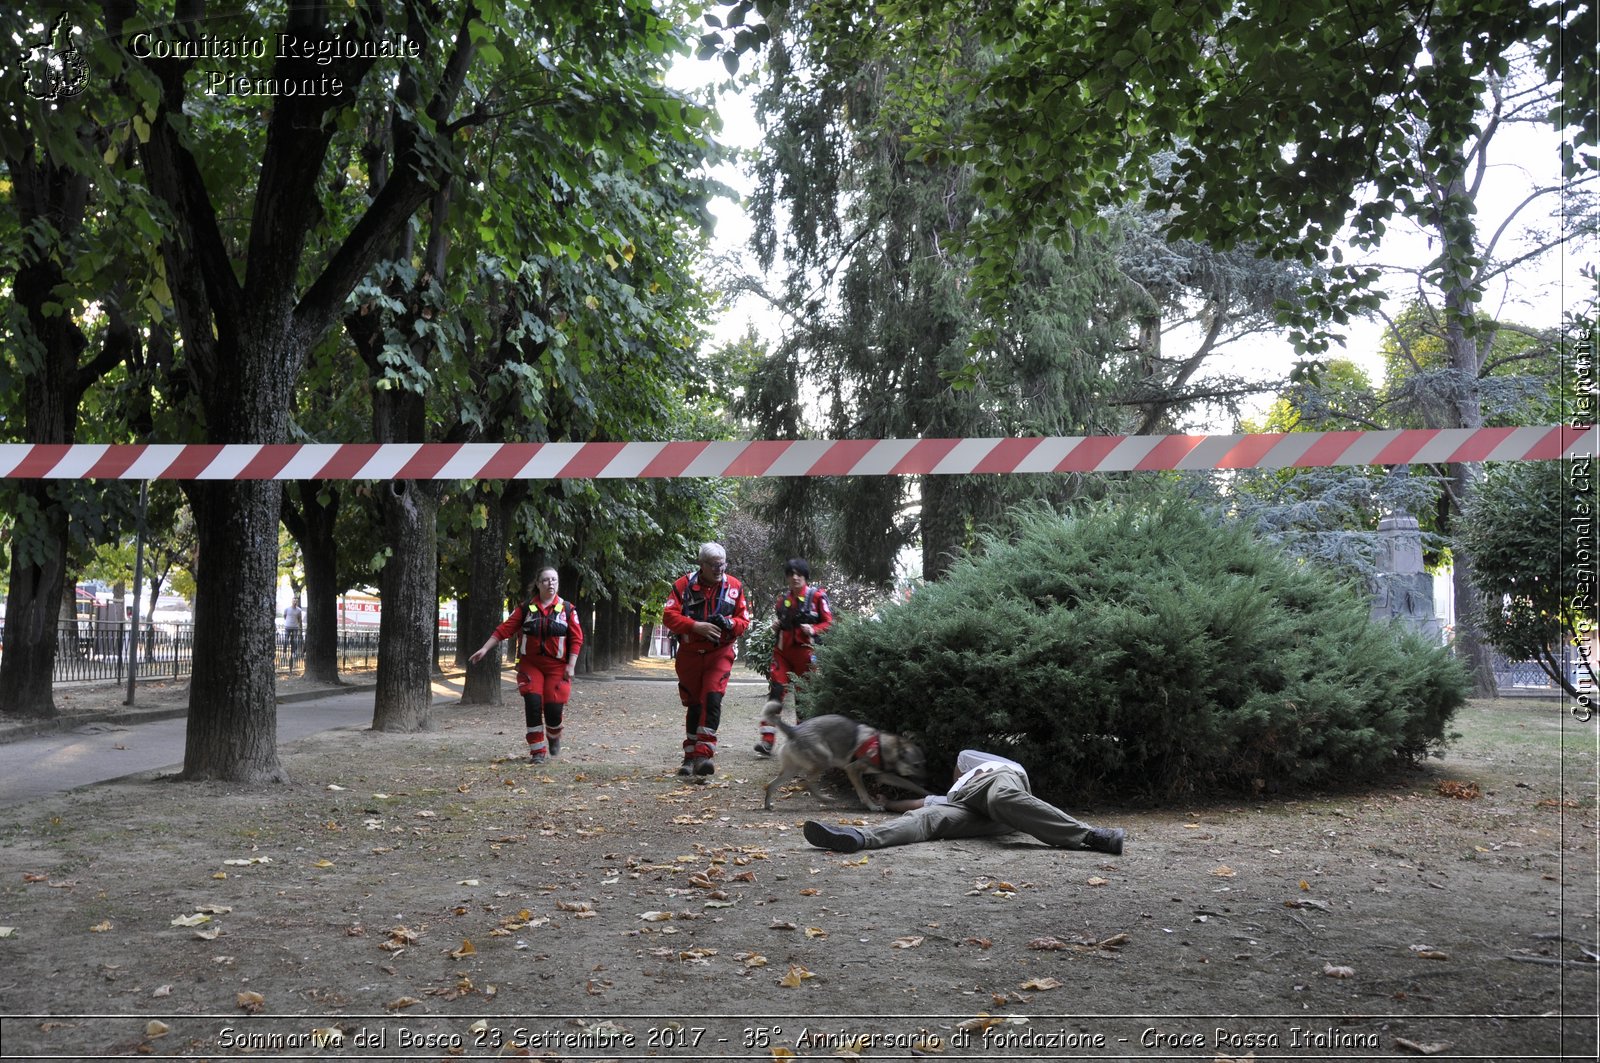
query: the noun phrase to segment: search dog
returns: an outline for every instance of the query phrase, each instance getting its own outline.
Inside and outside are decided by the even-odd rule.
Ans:
[[[779,749],[779,772],[765,788],[764,809],[771,811],[774,792],[785,779],[798,776],[805,789],[820,803],[828,804],[815,786],[824,770],[837,768],[845,772],[863,805],[871,811],[884,811],[884,807],[872,798],[863,782],[869,775],[924,796],[928,793],[919,782],[925,777],[925,757],[917,745],[895,734],[879,730],[839,714],[822,715],[791,725],[769,710],[763,719],[783,733],[786,740]]]

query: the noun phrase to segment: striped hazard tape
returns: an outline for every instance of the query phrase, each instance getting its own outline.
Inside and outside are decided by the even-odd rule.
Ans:
[[[1600,433],[1595,427],[1545,426],[1500,428],[1268,434],[775,441],[410,444],[48,445],[0,444],[0,478],[39,479],[297,480],[655,478],[1099,472],[1297,468],[1422,463],[1547,460],[1596,456]]]

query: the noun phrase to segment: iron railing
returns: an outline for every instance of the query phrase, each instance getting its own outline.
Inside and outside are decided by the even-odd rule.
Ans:
[[[133,626],[128,622],[81,620],[60,623],[53,681],[59,683],[126,681],[128,674],[128,641]],[[194,624],[187,622],[141,622],[138,627],[137,679],[144,680],[188,677],[193,671]],[[373,628],[342,628],[336,640],[339,671],[369,671],[377,666],[379,633]],[[304,640],[292,645],[284,632],[278,631],[275,649],[275,669],[281,676],[298,675],[304,672]],[[455,633],[440,633],[440,661],[453,661],[456,650]],[[3,628],[0,628],[0,653],[4,653]]]

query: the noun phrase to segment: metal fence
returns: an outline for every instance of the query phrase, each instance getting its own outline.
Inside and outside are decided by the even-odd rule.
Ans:
[[[1561,689],[1536,661],[1510,661],[1498,654],[1491,653],[1492,666],[1498,687],[1502,694],[1517,692],[1542,692],[1559,693]],[[1562,650],[1562,667],[1570,682],[1579,690],[1589,688],[1591,684],[1588,672],[1582,663],[1576,650],[1569,646]]]
[[[126,681],[128,674],[128,642],[133,626],[127,622],[82,620],[60,623],[53,681],[57,683]],[[187,677],[193,672],[194,624],[179,622],[143,622],[138,625],[137,679],[144,680]],[[336,639],[338,667],[341,672],[375,669],[378,657],[378,632],[374,627],[341,629]],[[275,668],[280,676],[304,674],[304,639],[291,641],[282,630],[276,634]],[[440,633],[439,660],[452,661],[457,647],[455,633]],[[3,652],[3,629],[0,629],[0,652]]]

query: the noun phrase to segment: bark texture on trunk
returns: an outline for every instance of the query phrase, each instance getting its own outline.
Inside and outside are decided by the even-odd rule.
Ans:
[[[206,573],[197,582],[194,647],[195,665],[191,686],[183,778],[259,783],[288,781],[277,755],[275,679],[275,598],[280,485],[273,481],[197,481],[185,485],[196,521],[199,557]]]
[[[327,683],[339,683],[337,562],[338,552],[335,529],[340,502],[339,488],[334,486],[327,506],[317,501],[324,482],[312,480],[285,484],[284,492],[283,522],[299,546],[306,576],[305,599],[304,659],[306,677]]]
[[[68,545],[67,520],[64,510],[46,497],[48,486],[40,481],[22,486],[21,494],[36,499],[40,516],[46,523],[52,548],[48,557],[38,564],[24,564],[16,548],[12,548],[6,611],[0,642],[0,713],[28,718],[49,719],[59,715],[53,697],[53,674],[58,645],[58,618],[65,588],[65,559]]]
[[[387,544],[392,551],[379,579],[382,604],[373,727],[374,731],[411,732],[431,729],[433,631],[436,608],[437,502],[431,483],[399,480],[380,486]]]
[[[472,530],[469,552],[468,592],[461,603],[458,615],[458,664],[465,668],[462,704],[500,705],[504,697],[501,677],[504,655],[501,646],[497,646],[476,665],[467,663],[466,658],[480,646],[503,618],[507,587],[506,551],[508,530],[508,514],[525,488],[514,497],[509,483],[505,490],[497,492],[481,484],[473,493],[474,503],[484,507],[486,518],[484,527]]]

